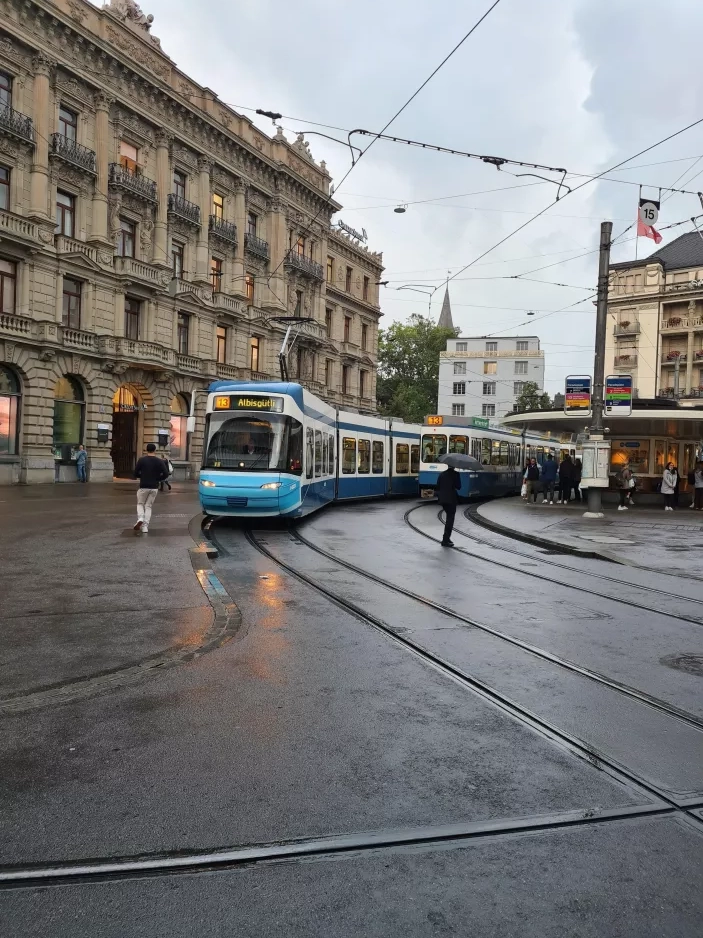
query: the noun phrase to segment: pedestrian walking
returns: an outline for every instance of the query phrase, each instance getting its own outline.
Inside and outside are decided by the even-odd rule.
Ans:
[[[581,503],[582,497],[580,489],[580,484],[582,476],[582,463],[580,459],[576,459],[573,464],[573,471],[572,486],[575,500]]]
[[[694,505],[697,510],[703,510],[703,461],[699,461],[696,466],[694,473]]]
[[[458,500],[458,491],[461,485],[460,474],[450,465],[446,470],[440,473],[437,485],[437,494],[438,500],[445,514],[445,524],[443,538],[441,544],[446,547],[454,546],[451,539]]]
[[[167,473],[166,479],[165,477],[160,483],[159,488],[160,491],[164,491],[164,486],[167,486],[169,491],[173,488],[168,480],[173,473],[173,466],[171,462],[165,455],[162,459]]]
[[[87,475],[86,471],[87,465],[87,453],[84,448],[83,444],[79,444],[76,456],[76,460],[77,478],[78,482],[86,483],[87,479]]]
[[[554,503],[554,494],[558,471],[557,463],[550,452],[542,466],[541,478],[543,486],[543,505]]]
[[[526,503],[530,505],[530,496],[532,496],[534,505],[536,504],[539,485],[540,474],[540,470],[535,458],[533,456],[530,460],[526,473]]]
[[[665,500],[665,506],[664,510],[669,511],[674,511],[673,504],[678,474],[673,462],[668,462],[663,474],[661,486],[661,491]]]
[[[166,478],[167,470],[163,460],[154,455],[156,451],[156,446],[153,442],[146,445],[147,455],[140,457],[135,468],[134,475],[140,483],[137,495],[137,515],[138,519],[134,526],[134,530],[148,533],[153,504],[158,492],[159,483]]]
[[[568,453],[560,463],[558,472],[559,476],[558,504],[565,504],[569,502],[573,481],[573,464]]]
[[[632,472],[629,466],[629,460],[626,460],[620,469],[617,475],[617,479],[620,499],[618,509],[619,511],[628,510],[626,503],[630,492],[631,483],[634,479]]]

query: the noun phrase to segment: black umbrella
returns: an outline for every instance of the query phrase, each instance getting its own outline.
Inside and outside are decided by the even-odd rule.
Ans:
[[[482,468],[480,461],[471,456],[457,453],[451,453],[447,454],[443,454],[437,461],[445,464],[456,469],[475,470]]]

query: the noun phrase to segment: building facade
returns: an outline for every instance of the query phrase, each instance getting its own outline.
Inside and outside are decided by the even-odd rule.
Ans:
[[[147,441],[162,442],[180,477],[193,477],[201,458],[206,388],[213,379],[276,379],[279,375],[278,352],[290,318],[298,319],[288,372],[329,402],[351,410],[374,411],[381,257],[331,225],[332,215],[342,207],[330,198],[330,179],[324,163],[316,164],[302,136],[291,145],[280,130],[271,138],[178,70],[151,33],[151,21],[132,0],[113,0],[100,9],[84,0],[0,0],[0,483],[75,480],[73,457],[79,442],[87,447],[92,481],[128,476]],[[196,416],[195,433],[186,432],[191,405]]]
[[[703,397],[703,240],[697,231],[681,236],[642,260],[611,265],[608,298],[609,326],[606,339],[605,374],[630,373],[633,377],[633,387],[640,398],[672,397],[695,400]]]
[[[538,338],[533,336],[494,337],[460,337],[448,340],[446,350],[440,354],[438,402],[438,414],[452,416],[501,418],[514,409],[515,402],[526,382],[535,382],[541,390],[544,385],[544,355]]]

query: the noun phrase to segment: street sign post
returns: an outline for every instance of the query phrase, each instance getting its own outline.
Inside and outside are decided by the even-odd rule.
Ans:
[[[609,416],[630,416],[632,412],[633,380],[632,375],[611,375],[606,377],[605,382],[604,413]]]
[[[577,414],[586,417],[590,416],[591,412],[592,382],[591,376],[567,376],[565,384],[564,414]]]

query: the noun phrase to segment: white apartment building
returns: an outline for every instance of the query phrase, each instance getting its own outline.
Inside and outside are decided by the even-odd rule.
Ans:
[[[448,416],[500,418],[511,412],[526,382],[534,382],[543,390],[545,364],[539,338],[535,336],[510,336],[497,338],[477,337],[459,337],[447,340],[447,349],[440,354],[438,401],[437,413]]]

